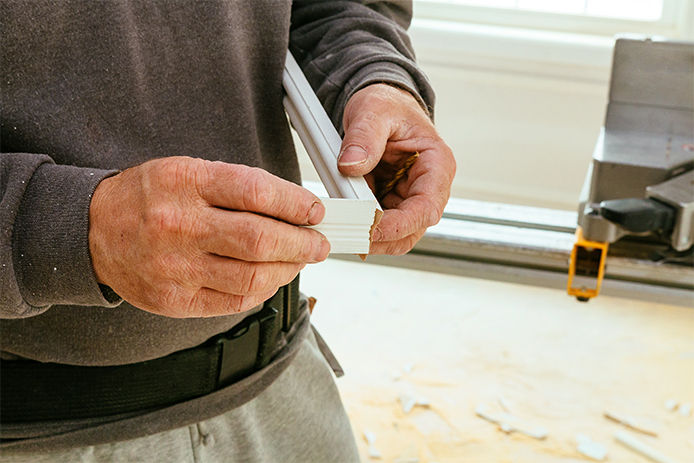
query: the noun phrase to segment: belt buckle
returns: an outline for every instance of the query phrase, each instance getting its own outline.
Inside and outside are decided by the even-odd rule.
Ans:
[[[216,385],[216,389],[226,386],[247,375],[255,369],[261,335],[261,324],[276,316],[278,311],[271,307],[264,307],[261,311],[248,317],[237,327],[232,330],[229,334],[218,339],[217,343],[221,348],[221,354]]]

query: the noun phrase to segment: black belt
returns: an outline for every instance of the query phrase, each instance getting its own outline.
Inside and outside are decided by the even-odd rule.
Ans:
[[[0,422],[9,424],[99,417],[152,410],[211,393],[267,365],[281,333],[288,331],[301,312],[297,276],[295,280],[282,288],[256,313],[246,318],[228,332],[216,336],[199,346],[174,353],[161,358],[128,365],[97,367],[89,367],[21,360],[0,362]]]

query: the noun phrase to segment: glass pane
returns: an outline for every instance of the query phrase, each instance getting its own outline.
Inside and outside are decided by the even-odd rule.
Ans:
[[[629,20],[654,21],[661,19],[662,15],[664,0],[418,0],[418,2],[424,3],[428,2],[449,4],[453,7],[459,5],[500,8],[525,11],[535,11],[583,16],[606,17]]]
[[[660,19],[662,15],[663,5],[663,0],[587,0],[586,14],[592,16],[598,16],[649,21],[655,21]]]
[[[580,15],[584,13],[585,0],[518,0],[517,9],[569,14],[576,14]]]
[[[450,3],[466,5],[479,6],[487,7],[506,8],[516,8],[516,0],[448,0]]]

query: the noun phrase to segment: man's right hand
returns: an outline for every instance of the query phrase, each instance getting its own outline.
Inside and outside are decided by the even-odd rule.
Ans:
[[[318,224],[324,216],[324,208],[319,199],[307,190],[258,168],[182,157],[172,157],[154,160],[126,170],[101,182],[94,193],[90,208],[89,246],[97,281],[110,287],[125,300],[143,310],[171,317],[207,317],[243,312],[270,298],[280,286],[289,283],[306,264],[324,260],[329,252],[329,244],[323,235],[313,230],[296,226]]]

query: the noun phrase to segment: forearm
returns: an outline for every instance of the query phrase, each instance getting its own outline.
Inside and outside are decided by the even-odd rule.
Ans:
[[[320,2],[300,0],[293,3],[290,47],[336,127],[342,132],[342,117],[345,105],[354,93],[370,84],[383,82],[408,90],[431,115],[433,111],[434,94],[425,75],[416,67],[414,53],[406,30],[411,18],[411,2],[369,2],[368,6],[357,1],[342,1]]]

